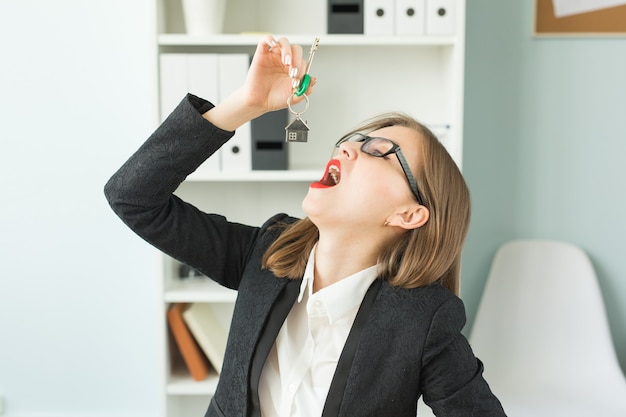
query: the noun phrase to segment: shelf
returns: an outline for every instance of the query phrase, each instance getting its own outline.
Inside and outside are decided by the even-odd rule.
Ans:
[[[309,192],[311,183],[318,181],[343,129],[355,128],[373,116],[391,111],[402,111],[425,122],[445,146],[460,166],[462,153],[465,32],[465,0],[453,0],[457,8],[453,34],[444,36],[380,36],[361,34],[327,34],[326,3],[307,0],[290,0],[288,8],[282,7],[288,2],[239,0],[228,0],[222,34],[188,35],[180,0],[160,0],[158,6],[156,53],[158,58],[169,54],[196,55],[240,54],[253,55],[260,40],[270,34],[276,39],[286,37],[293,45],[301,45],[306,55],[315,37],[320,37],[320,49],[314,64],[314,74],[321,80],[306,116],[310,124],[309,144],[287,144],[288,162],[286,170],[250,170],[243,172],[222,172],[216,166],[232,169],[233,165],[203,164],[182,183],[175,194],[203,212],[224,215],[230,221],[260,228],[275,213],[287,213],[296,218],[306,217],[301,203]],[[216,391],[219,378],[213,369],[205,381],[194,381],[181,359],[171,355],[175,346],[164,333],[160,371],[161,386],[165,393],[163,417],[176,417],[201,414]],[[197,278],[179,279],[178,262],[165,258],[159,303],[164,316],[171,303],[207,303],[225,329],[230,329],[238,292],[221,287],[211,280]],[[185,80],[186,88],[173,95],[177,98],[189,90],[202,97],[220,102],[219,80],[215,83],[190,81],[192,76],[171,76],[157,67],[160,86],[176,87]],[[163,109],[171,108],[179,102],[173,99],[170,104],[160,101]],[[297,19],[304,14],[308,19]]]
[[[296,34],[292,35],[284,35],[274,34],[274,38],[287,37],[292,43],[307,45],[311,43],[314,37],[320,37],[320,44],[327,45],[341,46],[406,45],[441,46],[450,46],[456,43],[458,37],[452,36],[372,36],[357,34],[339,35],[335,34],[309,35]],[[256,46],[263,34],[232,34],[197,36],[174,33],[168,33],[158,35],[159,45],[164,46]]]
[[[197,182],[203,181],[212,182],[309,182],[319,180],[323,172],[323,166],[318,170],[271,170],[263,171],[259,170],[255,171],[237,172],[217,172],[213,174],[202,174],[194,173],[188,176],[186,181]]]
[[[215,392],[219,378],[219,377],[216,373],[212,372],[204,381],[195,381],[189,374],[177,373],[171,375],[169,381],[166,386],[166,393],[169,395],[211,395]]]
[[[220,303],[232,303],[236,300],[237,292],[234,290],[228,289],[208,279],[184,279],[169,282],[165,288],[164,299],[165,302],[197,302]]]

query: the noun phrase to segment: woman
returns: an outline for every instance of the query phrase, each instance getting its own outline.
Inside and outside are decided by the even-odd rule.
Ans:
[[[407,116],[396,114],[376,118],[340,140],[321,180],[311,185],[302,205],[307,218],[300,220],[277,214],[260,228],[229,222],[222,216],[203,213],[172,194],[181,182],[232,136],[235,129],[263,113],[285,107],[299,74],[305,71],[301,48],[268,36],[259,43],[244,86],[217,106],[189,94],[149,139],[108,182],[104,190],[113,209],[128,226],[154,246],[238,292],[225,358],[218,386],[206,416],[415,416],[418,398],[422,395],[438,416],[504,416],[503,409],[482,377],[482,366],[460,332],[465,321],[463,304],[458,298],[460,253],[469,222],[469,193],[460,172],[441,144],[425,127]],[[312,94],[314,79],[306,94]]]

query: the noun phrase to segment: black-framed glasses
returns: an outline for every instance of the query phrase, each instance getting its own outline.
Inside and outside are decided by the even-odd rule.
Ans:
[[[411,171],[407,161],[402,152],[400,146],[389,139],[380,137],[372,137],[359,133],[352,133],[340,139],[335,146],[337,149],[343,142],[362,142],[361,151],[369,155],[376,157],[384,157],[393,153],[397,156],[398,160],[407,179],[411,190],[416,200],[419,204],[424,205],[423,198],[417,186],[417,183]]]

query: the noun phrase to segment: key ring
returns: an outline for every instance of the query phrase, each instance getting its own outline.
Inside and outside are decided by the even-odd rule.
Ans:
[[[299,95],[297,91],[290,95],[287,101],[288,108],[290,112],[296,116],[296,118],[298,118],[308,110],[309,104],[309,100],[308,96],[304,93],[300,94]],[[304,97],[305,107],[301,112],[296,112],[292,107],[291,100],[294,95],[296,96],[300,96]],[[306,88],[303,90],[306,91]]]

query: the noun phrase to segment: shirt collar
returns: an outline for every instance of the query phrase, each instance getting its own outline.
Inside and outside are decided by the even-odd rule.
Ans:
[[[309,256],[305,269],[302,282],[300,288],[299,295],[297,301],[301,302],[304,296],[306,288],[310,289],[309,290],[309,296],[312,292],[312,285],[314,277],[314,255],[317,243],[315,244],[312,249]]]

